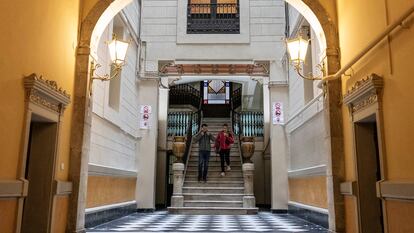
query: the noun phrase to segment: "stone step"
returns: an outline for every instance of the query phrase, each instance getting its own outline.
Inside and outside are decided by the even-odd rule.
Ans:
[[[218,157],[216,162],[216,158],[210,158],[209,163],[209,168],[218,167],[220,168],[221,166],[220,161],[220,157],[219,159]],[[187,166],[188,168],[192,168],[193,167],[198,169],[198,160],[196,161],[189,161]],[[231,168],[237,168],[242,166],[240,162],[236,162],[232,163],[233,162],[231,159]]]
[[[227,171],[225,177],[238,177],[242,178],[243,176],[242,171]],[[207,175],[208,178],[218,178],[222,177],[220,175],[221,171],[209,171]],[[198,171],[187,171],[186,174],[186,178],[192,176],[198,176]]]
[[[207,182],[220,182],[237,181],[243,181],[243,178],[241,177],[235,177],[227,176],[227,175],[223,177],[215,176],[217,177],[211,177],[210,174],[207,177]],[[198,181],[198,175],[196,176],[188,176],[188,174],[185,178],[185,181]]]
[[[217,158],[217,160],[220,160],[220,155],[219,155],[215,153],[214,153],[210,155],[210,160]],[[230,154],[230,160],[240,158],[240,155],[238,154]],[[197,159],[198,161],[199,155],[198,157],[198,152],[195,156],[195,153],[194,155],[190,155],[190,160],[193,159]]]
[[[244,187],[244,182],[242,181],[229,181],[219,180],[221,181],[208,180],[207,183],[201,183],[196,180],[194,181],[190,181],[186,180],[184,183],[183,187],[201,187],[199,186],[206,187]]]
[[[230,151],[230,153],[240,153],[240,151],[238,147],[237,146],[233,146]],[[196,146],[193,145],[190,151],[191,152],[197,152],[197,154],[200,150],[199,151],[199,147],[198,145]],[[215,149],[212,145],[211,148],[210,152],[212,153],[215,153]]]
[[[216,194],[243,194],[244,192],[244,187],[202,187],[198,186],[200,187],[183,187],[183,193],[202,193],[209,194],[207,193]]]
[[[232,163],[240,163],[241,165],[241,158],[239,157],[233,156],[235,157],[230,157],[230,167]],[[217,159],[214,157],[210,157],[210,161],[209,159],[208,163],[210,166],[210,163],[216,163],[220,164],[220,157],[217,157]],[[190,157],[189,162],[197,162],[198,165],[198,157]]]
[[[208,163],[208,170],[211,171],[221,171],[221,169],[220,160],[216,161],[211,161],[211,159]],[[239,162],[235,162],[237,161],[230,160],[230,164],[231,170],[230,172],[234,170],[237,171],[241,171],[241,167],[236,165],[242,164]],[[194,170],[198,170],[198,161],[194,162],[195,161],[191,161],[190,163],[189,161],[189,168],[194,171]],[[209,170],[212,169],[214,170]]]
[[[191,200],[189,201],[184,201],[184,207],[236,207],[240,208],[243,207],[243,202],[241,201],[197,201]]]
[[[238,153],[230,153],[230,158],[232,158],[239,157],[240,159],[240,154]],[[190,156],[190,158],[199,158],[199,154],[197,151],[196,153],[192,153]],[[211,153],[210,155],[210,159],[216,157],[220,158],[220,155],[215,153]]]
[[[208,172],[221,172],[221,168],[220,166],[216,166],[212,167],[209,166],[208,168]],[[192,166],[190,167],[191,166],[187,167],[187,174],[189,174],[189,172],[198,172],[198,166]],[[241,167],[231,167],[231,171],[229,172],[242,172],[242,171]]]
[[[258,210],[258,208],[245,208],[229,207],[223,208],[225,207],[168,207],[168,211],[173,214],[178,214],[199,215],[240,215],[253,214],[257,214]]]
[[[232,194],[212,193],[184,193],[183,191],[184,200],[193,200],[212,201],[243,201],[243,198],[244,194]]]

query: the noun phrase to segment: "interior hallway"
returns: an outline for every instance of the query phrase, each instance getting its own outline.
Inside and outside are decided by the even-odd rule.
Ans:
[[[269,212],[260,212],[256,215],[179,215],[169,214],[165,211],[159,211],[152,213],[137,213],[88,229],[89,233],[118,232],[273,232],[277,233],[294,232],[323,233],[327,233],[327,230],[317,225],[305,221],[290,215],[282,214],[272,214]]]

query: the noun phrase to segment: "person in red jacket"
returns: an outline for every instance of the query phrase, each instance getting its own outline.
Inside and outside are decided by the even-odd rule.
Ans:
[[[228,126],[227,124],[223,124],[223,129],[218,135],[216,139],[216,144],[219,145],[219,151],[221,163],[221,176],[225,176],[225,163],[227,164],[226,170],[229,171],[231,170],[230,163],[230,152],[231,146],[234,142],[234,138],[232,134],[228,131]]]

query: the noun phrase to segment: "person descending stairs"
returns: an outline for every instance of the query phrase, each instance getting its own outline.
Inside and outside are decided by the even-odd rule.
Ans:
[[[211,143],[211,155],[208,164],[208,172],[206,182],[198,180],[199,173],[198,169],[199,163],[199,144],[193,142],[185,174],[183,188],[184,203],[183,207],[169,207],[169,213],[188,214],[203,214],[226,215],[257,214],[258,208],[243,208],[244,184],[240,151],[238,144],[238,137],[234,136],[234,143],[230,150],[229,156],[231,169],[229,165],[225,167],[225,174],[222,174],[220,155],[215,152],[214,146],[214,142]],[[204,118],[202,123],[208,125],[208,132],[215,137],[221,132],[224,124],[231,125],[230,119],[224,118]],[[228,131],[232,132],[230,126]]]

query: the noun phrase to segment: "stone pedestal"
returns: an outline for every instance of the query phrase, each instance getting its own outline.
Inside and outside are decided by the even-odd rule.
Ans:
[[[183,183],[184,179],[183,173],[184,169],[184,164],[182,163],[174,163],[172,167],[173,171],[173,195],[171,199],[171,206],[174,207],[183,207],[183,203],[184,199],[182,192]]]
[[[254,208],[256,207],[255,203],[254,188],[254,182],[253,184],[254,176],[254,164],[252,163],[244,163],[242,166],[244,182],[244,188],[243,207],[246,208]]]

